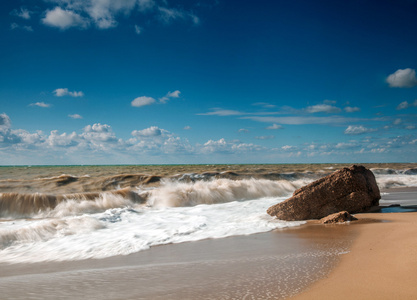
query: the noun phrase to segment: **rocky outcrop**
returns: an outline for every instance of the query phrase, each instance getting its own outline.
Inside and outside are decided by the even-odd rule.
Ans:
[[[344,223],[344,222],[357,220],[357,219],[346,211],[340,211],[342,212],[335,213],[321,219],[320,218],[320,223],[325,224]]]
[[[356,213],[365,211],[369,208],[379,204],[380,194],[375,178],[372,172],[363,166],[354,165],[349,168],[344,168],[333,173],[314,182],[295,191],[292,197],[269,208],[267,213],[278,218],[278,219],[291,221],[296,220],[319,219],[334,213],[342,211],[347,211],[350,213]]]

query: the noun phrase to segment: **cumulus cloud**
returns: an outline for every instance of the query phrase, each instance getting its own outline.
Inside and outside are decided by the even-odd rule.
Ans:
[[[318,113],[322,112],[327,113],[337,113],[341,112],[341,109],[337,107],[327,104],[317,104],[319,105],[310,106],[306,108],[306,111],[309,113]]]
[[[0,130],[2,130],[4,131],[10,128],[11,124],[11,121],[8,115],[4,113],[0,114]]]
[[[347,127],[347,128],[344,132],[345,134],[350,135],[356,135],[373,132],[377,130],[375,129],[369,128],[365,128],[365,127],[361,125],[357,126],[351,125]]]
[[[406,88],[410,88],[416,86],[417,84],[416,72],[415,69],[407,68],[405,69],[399,69],[395,72],[387,77],[386,80],[390,87]]]
[[[135,107],[139,107],[143,106],[150,105],[158,103],[154,98],[146,96],[140,96],[142,97],[138,97],[131,102],[131,105]],[[159,103],[165,104],[166,103],[171,99],[174,98],[179,98],[181,92],[178,90],[177,90],[173,92],[168,92],[164,97],[160,98],[159,99]]]
[[[201,146],[198,151],[203,154],[218,153],[233,154],[231,153],[249,152],[258,151],[264,149],[263,147],[250,143],[251,144],[243,143],[239,141],[227,141],[223,138],[216,140],[210,140]]]
[[[276,130],[284,128],[280,125],[274,124],[273,125],[266,127],[266,129],[271,130]]]
[[[417,98],[413,103],[409,103],[406,101],[402,102],[398,105],[396,109],[399,110],[406,109],[412,107],[417,107]]]
[[[360,145],[356,142],[350,142],[348,143],[342,142],[338,143],[335,146],[336,149],[346,149],[355,148],[359,146]]]
[[[85,94],[81,91],[77,92],[78,91],[72,91],[72,92],[67,89],[69,88],[59,88],[53,91],[53,93],[58,97],[68,96],[75,97],[83,97],[84,95]]]
[[[59,134],[58,130],[52,130],[46,140],[46,144],[50,147],[73,147],[77,146],[80,142],[79,136],[74,132],[70,134],[65,133]]]
[[[189,125],[186,126],[182,129],[187,130],[191,130],[192,129],[191,126],[187,126]]]
[[[31,106],[36,106],[44,108],[49,108],[51,105],[47,103],[41,102],[35,102],[37,103],[32,103],[28,105]]]
[[[198,24],[200,19],[193,13],[184,9],[169,8],[167,1],[163,1],[159,4],[153,0],[120,0],[116,1],[106,0],[48,0],[56,5],[55,8],[46,11],[45,16],[41,21],[46,25],[59,28],[65,30],[72,27],[81,29],[86,28],[92,25],[99,29],[108,29],[118,26],[118,20],[119,16],[127,17],[134,12],[151,15],[162,22],[168,24],[175,20],[182,20]],[[139,35],[141,28],[135,25],[135,30]]]
[[[162,130],[156,126],[151,126],[151,127],[141,130],[136,130],[132,131],[131,135],[138,137],[152,137],[161,136],[163,131],[164,130]]]
[[[118,141],[110,125],[98,123],[92,125],[88,125],[84,127],[83,132],[80,136],[84,141],[86,147],[95,151],[107,151],[113,148]]]
[[[360,108],[358,107],[352,107],[348,106],[344,108],[345,112],[350,113],[356,112],[360,111]]]
[[[71,28],[71,27],[84,28],[88,27],[88,20],[84,18],[80,15],[75,12],[70,10],[63,9],[58,6],[53,9],[46,12],[45,16],[42,20],[42,23],[48,26],[55,27],[64,30]]]
[[[132,106],[135,107],[140,107],[154,104],[157,101],[154,98],[145,96],[141,96],[134,99],[131,103]]]
[[[83,117],[81,115],[77,114],[70,114],[67,116],[73,119],[82,119]]]
[[[282,146],[281,149],[285,151],[293,151],[297,149],[297,148],[296,146],[284,145],[286,146]]]

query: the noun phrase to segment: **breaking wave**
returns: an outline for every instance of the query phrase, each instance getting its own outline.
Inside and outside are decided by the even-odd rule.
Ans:
[[[210,181],[201,181],[182,183],[184,182],[166,181],[158,188],[153,190],[149,193],[148,204],[157,207],[173,207],[192,206],[202,204],[212,204],[246,200],[267,197],[280,197],[290,195],[296,189],[306,184],[307,180],[300,180],[292,182],[284,180],[278,181],[274,181],[262,179],[234,180],[226,179],[217,179]]]

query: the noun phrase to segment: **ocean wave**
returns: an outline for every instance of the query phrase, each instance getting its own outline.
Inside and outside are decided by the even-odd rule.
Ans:
[[[0,218],[34,218],[59,217],[73,215],[79,215],[87,213],[93,213],[102,212],[110,208],[131,206],[134,204],[140,204],[145,203],[145,199],[138,193],[129,189],[116,190],[118,191],[95,193],[82,193],[58,195],[36,193],[32,194],[4,193],[0,194]]]
[[[417,185],[417,175],[407,175],[404,173],[401,175],[394,175],[396,176],[388,175],[376,175],[376,180],[378,185],[380,189],[383,189],[399,187],[416,187]]]
[[[201,204],[212,204],[246,200],[267,197],[278,197],[290,195],[296,189],[311,181],[304,180],[290,181],[282,180],[278,181],[274,181],[263,179],[247,179],[241,180],[219,179],[214,179],[210,181],[182,182],[177,182],[169,180],[164,181],[161,186],[149,192],[148,200],[148,204],[155,207],[172,207],[193,206]]]

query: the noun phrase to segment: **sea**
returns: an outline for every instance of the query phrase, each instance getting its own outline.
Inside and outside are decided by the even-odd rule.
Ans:
[[[297,189],[350,164],[252,164],[248,165],[190,165],[44,166],[0,166],[0,263],[31,263],[49,261],[69,261],[89,259],[98,259],[134,253],[160,245],[255,234],[282,228],[301,226],[303,221],[292,222],[282,221],[270,216],[266,212],[267,208],[288,198]],[[401,164],[363,164],[373,172],[379,187],[382,191],[398,187],[417,187],[417,164],[405,163]]]

